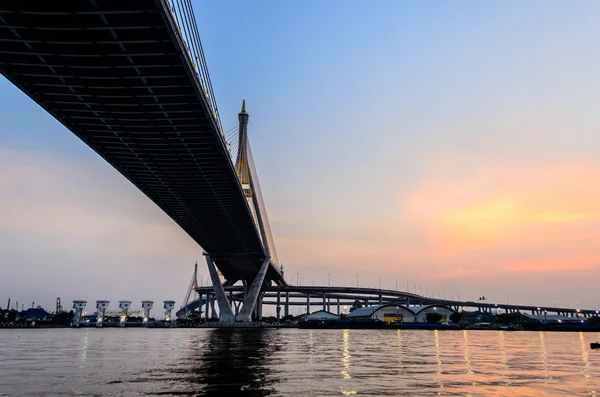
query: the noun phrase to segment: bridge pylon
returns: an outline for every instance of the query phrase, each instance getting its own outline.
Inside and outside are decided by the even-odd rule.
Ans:
[[[220,321],[250,322],[263,286],[266,280],[274,281],[279,284],[286,284],[279,270],[279,264],[269,223],[248,139],[247,128],[249,116],[246,110],[246,103],[243,99],[242,108],[238,116],[239,126],[238,149],[234,164],[235,170],[261,240],[263,251],[259,258],[256,253],[248,254],[249,259],[255,261],[256,265],[260,264],[255,273],[244,273],[239,279],[244,283],[245,289],[243,306],[235,315],[232,309],[233,303],[228,300],[214,261],[209,252],[204,253],[219,308]],[[237,280],[227,280],[226,285],[233,285]],[[260,309],[256,312],[260,318]]]

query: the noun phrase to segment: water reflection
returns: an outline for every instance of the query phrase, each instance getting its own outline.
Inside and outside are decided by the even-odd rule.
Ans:
[[[342,370],[339,372],[344,380],[348,380],[352,378],[350,374],[350,360],[351,356],[349,352],[350,338],[350,330],[344,329],[342,335],[342,356],[341,360],[342,366]],[[358,392],[354,390],[344,390],[346,385],[343,384],[340,388],[340,393],[343,395],[353,395]]]
[[[503,382],[507,385],[510,385],[510,380],[506,375],[508,368],[508,362],[506,354],[505,345],[505,336],[504,331],[498,331],[498,346],[500,354],[500,358],[501,370],[500,370]]]
[[[539,332],[540,340],[540,344],[541,350],[540,350],[542,365],[543,363],[543,375],[545,379],[544,383],[548,384],[548,379],[549,381],[550,376],[548,373],[548,361],[546,348],[545,337],[543,332]]]
[[[270,376],[269,365],[270,356],[279,349],[279,344],[274,336],[275,331],[266,329],[214,329],[207,331],[209,335],[202,335],[197,338],[195,343],[191,339],[188,352],[193,356],[186,362],[187,372],[185,382],[197,386],[195,392],[202,396],[232,396],[237,395],[258,396],[270,396],[274,391],[275,380]]]
[[[153,330],[143,329],[94,329],[68,332],[61,330],[18,330],[4,332],[0,350],[0,395],[45,396],[99,395],[244,396],[322,396],[347,395],[394,396],[465,395],[482,396],[599,395],[600,355],[589,349],[589,342],[597,339],[596,334],[560,333],[469,331],[424,331],[314,330],[208,329]]]
[[[434,330],[435,350],[437,366],[436,371],[436,381],[440,389],[444,389],[444,385],[441,378],[442,374],[442,363],[440,357],[440,339],[439,330]],[[442,392],[440,390],[440,392],[438,394]]]
[[[463,330],[463,353],[466,369],[467,367],[467,375],[473,375],[473,373],[470,356],[469,351],[468,332],[467,330]],[[474,386],[475,382],[473,382]]]
[[[349,343],[349,330],[345,329],[343,332],[342,356],[341,363],[342,361],[342,367],[341,374],[344,379],[352,379],[349,373],[350,365]]]

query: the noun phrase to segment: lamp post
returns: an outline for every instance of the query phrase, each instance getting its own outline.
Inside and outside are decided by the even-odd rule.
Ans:
[[[357,289],[359,287],[358,274],[356,276],[357,284],[356,282]]]

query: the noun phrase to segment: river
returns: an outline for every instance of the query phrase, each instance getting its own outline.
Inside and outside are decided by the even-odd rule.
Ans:
[[[123,396],[138,395],[193,396],[399,396],[459,395],[464,396],[600,396],[600,350],[590,350],[590,342],[600,340],[599,333],[561,333],[482,331],[342,330],[255,329],[14,329],[0,331],[0,396]]]

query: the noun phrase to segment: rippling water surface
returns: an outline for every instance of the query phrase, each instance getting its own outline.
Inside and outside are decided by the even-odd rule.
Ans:
[[[590,350],[589,343],[600,339],[600,334],[483,331],[336,330],[258,329],[84,329],[43,330],[0,330],[0,395],[55,396],[79,395],[110,396],[146,395],[255,396],[334,396],[347,395],[370,396],[471,395],[514,396],[575,395],[600,396],[600,350]]]

